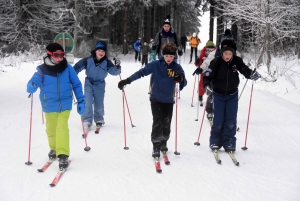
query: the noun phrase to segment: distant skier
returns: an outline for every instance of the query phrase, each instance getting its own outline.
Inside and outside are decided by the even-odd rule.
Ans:
[[[69,141],[69,134],[68,121],[72,107],[72,91],[74,92],[77,100],[77,110],[80,115],[84,113],[85,109],[85,102],[82,90],[82,85],[76,73],[70,64],[68,64],[65,58],[65,53],[63,47],[57,43],[51,43],[46,47],[47,55],[44,59],[44,63],[36,68],[37,70],[27,84],[27,92],[31,94],[34,93],[40,86],[40,99],[43,111],[45,113],[46,123],[46,131],[48,138],[48,142],[50,149],[48,156],[50,160],[54,160],[57,156],[59,159],[59,168],[64,169],[68,167],[68,158],[70,154]]]
[[[142,58],[142,66],[141,66],[142,68],[144,64],[147,65],[148,63],[148,54],[151,54],[151,50],[147,42],[145,40],[144,43],[141,48]]]
[[[218,43],[217,48],[215,53],[215,57],[220,56],[221,56],[220,53],[220,45],[222,41],[226,39],[230,40],[234,40],[233,36],[230,29],[226,29],[223,35],[221,36],[219,44]]]
[[[201,42],[200,38],[199,38],[195,32],[194,31],[193,35],[188,38],[189,43],[190,41],[191,49],[190,60],[189,64],[190,63],[192,62],[193,50],[195,53],[195,61],[197,58],[197,48],[198,46]]]
[[[141,38],[137,38],[139,39],[133,44],[135,52],[135,62],[137,62],[137,58],[140,63],[141,59],[141,49],[140,49],[142,45]]]
[[[155,37],[154,44],[158,58],[162,55],[162,46],[167,43],[174,43],[176,46],[178,51],[178,55],[181,56],[183,55],[181,44],[179,39],[176,33],[171,27],[170,20],[170,16],[168,15],[164,21],[163,24],[163,26],[160,32],[157,33]],[[177,54],[175,54],[175,62],[177,62]]]
[[[238,71],[248,79],[256,80],[260,78],[260,74],[259,73],[248,68],[240,57],[234,56],[236,49],[236,43],[232,40],[223,40],[221,44],[221,57],[217,57],[212,60],[208,68],[205,72],[204,81],[204,85],[207,95],[212,94],[213,100],[213,108],[214,112],[213,125],[211,129],[210,142],[210,147],[212,150],[219,149],[223,146],[226,152],[234,152],[236,149],[236,128],[238,104],[238,94],[239,76]],[[211,83],[213,87],[211,89]]]
[[[167,43],[162,46],[162,52],[163,56],[158,60],[152,62],[147,65],[143,68],[136,72],[126,79],[119,82],[118,86],[121,91],[124,87],[124,86],[142,77],[152,74],[151,83],[150,99],[153,118],[152,130],[151,135],[151,140],[153,144],[153,148],[152,157],[160,157],[160,151],[164,152],[168,152],[167,143],[170,136],[172,115],[173,115],[173,111],[175,88],[175,84],[179,83],[181,91],[185,87],[187,83],[184,72],[181,66],[174,61],[177,49],[174,43]]]

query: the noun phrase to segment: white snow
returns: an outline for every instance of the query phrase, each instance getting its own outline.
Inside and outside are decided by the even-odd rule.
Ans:
[[[239,103],[238,122],[241,131],[237,133],[237,146],[236,157],[241,166],[236,167],[224,150],[220,154],[222,165],[217,164],[208,146],[210,131],[209,122],[204,118],[200,139],[201,146],[193,145],[197,140],[203,115],[204,107],[200,107],[197,116],[197,97],[192,101],[195,107],[191,107],[194,78],[192,74],[195,67],[191,64],[187,64],[189,59],[189,50],[180,61],[186,73],[188,84],[180,94],[180,98],[178,102],[178,145],[177,150],[182,154],[175,156],[175,132],[176,104],[174,109],[171,136],[168,142],[170,165],[161,164],[162,170],[161,174],[155,172],[154,162],[151,156],[152,146],[150,139],[152,120],[148,91],[149,77],[143,78],[128,85],[125,90],[131,116],[132,122],[136,127],[132,128],[126,106],[126,135],[128,150],[124,150],[124,139],[122,93],[117,87],[119,76],[108,76],[106,80],[105,109],[106,113],[105,118],[106,124],[97,136],[91,131],[88,136],[87,143],[92,149],[88,152],[84,151],[85,143],[81,136],[82,132],[80,118],[74,106],[69,120],[71,153],[70,158],[72,162],[69,168],[56,187],[51,188],[49,184],[53,179],[58,170],[58,164],[57,160],[45,173],[38,173],[37,169],[42,167],[47,160],[49,149],[42,117],[41,108],[37,92],[33,96],[32,132],[30,161],[34,162],[30,167],[24,164],[28,159],[28,149],[30,122],[30,98],[27,98],[26,85],[40,61],[32,63],[23,63],[18,67],[4,67],[0,75],[1,105],[0,115],[1,133],[0,200],[18,201],[23,200],[56,200],[168,200],[248,200],[296,201],[300,199],[300,164],[299,159],[300,127],[299,122],[300,110],[299,105],[280,97],[281,93],[275,95],[269,91],[273,85],[289,86],[283,79],[275,83],[269,83],[267,87],[263,87],[264,83],[260,81],[254,83],[247,144],[248,150],[244,151],[240,148],[244,146],[252,80],[248,81]],[[124,56],[119,54],[122,62],[122,78],[126,78],[139,69],[141,64],[134,62],[134,54]],[[295,102],[300,100],[298,94],[290,97]],[[85,72],[80,72],[80,79],[84,82]],[[246,80],[241,76],[241,89]]]

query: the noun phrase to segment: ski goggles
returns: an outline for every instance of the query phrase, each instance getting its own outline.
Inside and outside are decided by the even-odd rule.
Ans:
[[[47,51],[47,55],[48,54],[53,57],[56,58],[63,58],[65,56],[65,52],[51,52]]]

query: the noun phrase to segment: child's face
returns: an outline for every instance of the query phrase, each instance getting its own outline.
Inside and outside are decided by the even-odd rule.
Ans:
[[[233,55],[232,51],[228,50],[227,50],[223,52],[223,59],[227,62],[231,60],[233,56]]]
[[[170,25],[166,24],[162,26],[164,27],[163,28],[165,32],[169,32],[170,28]]]
[[[101,49],[97,49],[99,50],[96,50],[96,54],[97,60],[99,60],[105,56],[105,51]]]
[[[147,42],[144,42],[145,47],[147,44]]]
[[[174,60],[175,56],[173,55],[164,55],[164,59],[167,64],[169,64]]]
[[[65,55],[65,53],[64,52],[59,50],[60,51],[57,51],[53,52],[51,57],[52,61],[56,64],[60,63],[63,59],[63,58]]]

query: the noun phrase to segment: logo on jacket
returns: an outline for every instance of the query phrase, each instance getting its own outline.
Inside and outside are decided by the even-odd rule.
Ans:
[[[237,68],[236,65],[233,65],[232,67],[232,71],[235,72],[237,72]]]
[[[169,77],[174,77],[175,72],[173,71],[171,70],[173,69],[168,69],[167,68]]]

